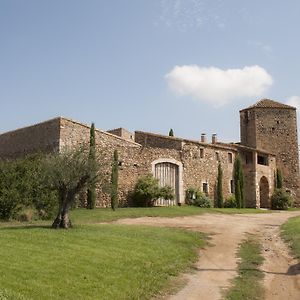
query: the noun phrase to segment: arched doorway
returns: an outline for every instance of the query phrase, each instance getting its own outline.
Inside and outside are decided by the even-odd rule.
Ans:
[[[158,199],[155,204],[161,206],[176,205],[182,202],[181,199],[181,192],[182,186],[181,182],[182,172],[182,167],[181,163],[175,160],[171,159],[158,159],[152,163],[152,169],[154,177],[158,179],[161,187],[166,186],[170,186],[174,190],[175,198],[171,200]]]
[[[267,179],[264,175],[260,180],[259,186],[260,196],[260,207],[263,208],[270,208],[269,188],[269,184]]]

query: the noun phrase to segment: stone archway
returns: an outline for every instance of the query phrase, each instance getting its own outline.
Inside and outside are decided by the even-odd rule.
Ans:
[[[179,205],[183,202],[182,191],[183,184],[182,181],[182,166],[181,162],[179,162],[173,159],[166,159],[162,158],[156,160],[152,162],[152,172],[155,178],[158,178],[160,186],[165,186],[167,185],[172,187],[174,191],[175,195],[175,200],[167,200],[159,199],[156,201],[156,205]]]
[[[270,208],[270,204],[269,189],[269,184],[267,178],[264,176],[262,176],[260,180],[259,186],[260,198],[260,208]]]

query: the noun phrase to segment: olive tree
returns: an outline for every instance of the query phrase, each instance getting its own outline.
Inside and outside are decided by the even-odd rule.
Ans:
[[[77,195],[82,192],[85,188],[89,187],[99,180],[100,174],[100,164],[98,159],[92,160],[89,159],[89,151],[84,146],[73,150],[66,150],[61,153],[50,155],[44,160],[44,179],[47,187],[57,191],[59,206],[57,215],[52,225],[52,228],[68,228],[72,226],[69,216],[69,209],[74,202]]]

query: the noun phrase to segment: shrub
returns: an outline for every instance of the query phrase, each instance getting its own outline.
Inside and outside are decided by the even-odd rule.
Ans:
[[[291,196],[282,189],[276,189],[273,194],[271,198],[271,208],[275,210],[287,210],[289,206],[290,207],[292,203],[292,199]]]
[[[22,207],[24,208],[20,208],[19,212],[15,215],[15,219],[21,222],[28,222],[39,219],[39,215],[38,211],[34,208],[26,207]]]
[[[195,188],[191,187],[186,190],[186,202],[188,205],[192,205],[204,208],[208,208],[212,207],[212,201],[203,193],[197,188]]]
[[[132,197],[133,205],[139,207],[146,207],[153,206],[155,201],[156,200],[160,198],[167,199],[174,199],[174,193],[171,187],[166,186],[164,187],[160,187],[159,184],[159,180],[155,178],[150,174],[140,178],[136,184],[134,190],[132,194]]]
[[[225,200],[224,204],[224,208],[236,208],[237,206],[236,200],[234,195],[231,196],[227,199]]]
[[[25,207],[31,207],[42,213],[40,214],[43,218],[47,218],[51,217],[57,206],[57,200],[56,193],[46,188],[43,183],[43,169],[41,164],[43,157],[39,155],[29,156],[25,158],[12,161],[0,161],[0,219],[8,220],[9,219],[16,218],[20,210],[21,210]]]

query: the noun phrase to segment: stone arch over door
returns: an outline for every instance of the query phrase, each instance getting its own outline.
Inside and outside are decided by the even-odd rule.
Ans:
[[[270,208],[270,204],[269,187],[269,183],[266,177],[264,176],[262,176],[259,183],[260,201],[260,207],[263,208]]]
[[[161,158],[152,162],[152,170],[153,176],[159,180],[160,186],[164,186],[169,185],[174,189],[175,195],[175,199],[170,201],[171,200],[165,200],[159,199],[156,204],[159,205],[180,205],[183,201],[183,191],[182,172],[183,168],[182,167],[182,163],[174,159],[165,158]]]

